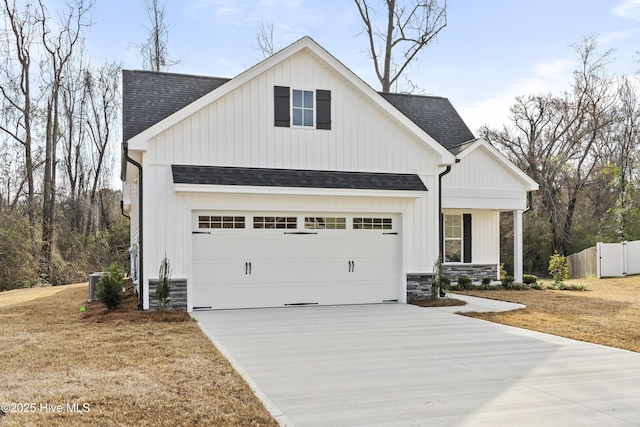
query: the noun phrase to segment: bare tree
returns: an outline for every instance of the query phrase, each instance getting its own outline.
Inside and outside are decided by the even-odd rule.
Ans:
[[[65,83],[61,88],[61,96],[62,110],[60,120],[62,153],[61,168],[63,172],[65,195],[70,206],[71,216],[70,221],[72,226],[77,229],[82,228],[84,223],[83,196],[86,190],[87,175],[85,171],[89,162],[85,148],[86,142],[86,129],[88,96],[84,83],[86,71],[85,60],[81,52],[67,64],[65,73],[67,77]]]
[[[279,49],[275,48],[274,42],[274,38],[273,21],[271,20],[267,22],[261,20],[258,28],[256,31],[256,44],[254,49],[261,54],[261,59],[265,59],[273,55]]]
[[[179,61],[170,58],[168,50],[168,42],[169,28],[165,21],[166,13],[165,5],[159,3],[159,0],[144,0],[144,4],[147,14],[148,24],[145,28],[147,32],[147,40],[143,43],[137,46],[142,57],[144,69],[155,71],[163,71],[179,63]]]
[[[121,64],[116,63],[110,63],[102,66],[93,73],[86,72],[85,84],[89,102],[87,123],[89,139],[91,143],[92,184],[89,195],[89,204],[90,212],[98,211],[97,199],[99,184],[104,184],[106,174],[109,170],[106,163],[106,159],[109,145],[112,141],[117,122],[120,102],[119,86]],[[96,226],[94,216],[90,214],[86,228],[86,235]],[[104,219],[104,209],[100,209],[100,218]]]
[[[3,13],[8,31],[2,33],[2,49],[4,53],[0,79],[0,93],[2,97],[1,109],[4,120],[0,121],[0,130],[21,146],[24,153],[23,165],[24,169],[24,180],[27,184],[27,214],[29,221],[32,244],[35,248],[35,227],[36,219],[34,165],[33,151],[34,145],[32,133],[34,109],[33,95],[31,88],[31,70],[33,35],[35,33],[36,21],[29,3],[24,6],[22,10],[17,9],[15,1],[3,0]],[[21,183],[15,195],[16,202],[22,189]]]
[[[601,168],[603,176],[609,178],[609,182],[604,185],[601,191],[613,193],[615,200],[609,207],[607,215],[614,237],[622,241],[627,240],[629,227],[631,223],[630,218],[637,216],[637,209],[639,205],[637,201],[638,187],[638,167],[640,143],[640,98],[636,87],[627,77],[623,77],[618,84],[617,99],[614,115],[614,122],[606,134],[604,144],[601,145]]]
[[[42,239],[43,271],[46,276],[52,279],[54,229],[55,221],[57,162],[57,146],[61,136],[60,119],[61,88],[68,77],[66,73],[67,66],[81,43],[81,36],[83,28],[87,25],[86,18],[93,3],[85,4],[83,0],[77,0],[74,5],[69,5],[66,13],[56,24],[52,22],[43,0],[40,0],[40,9],[41,39],[45,54],[45,59],[42,64],[46,87],[46,105],[44,114],[46,118],[45,131],[45,156],[43,180]]]
[[[562,254],[566,254],[570,241],[570,235],[577,202],[599,165],[600,147],[605,141],[605,134],[614,121],[613,108],[616,96],[612,91],[612,80],[606,73],[605,67],[611,52],[598,55],[594,39],[586,39],[583,45],[576,47],[580,60],[579,67],[575,70],[572,91],[561,96],[550,95],[518,97],[512,109],[512,126],[506,126],[500,131],[485,128],[481,130],[482,135],[500,148],[530,176],[540,184],[539,198],[551,224],[553,235],[552,248]]]
[[[415,0],[406,1],[400,0],[385,0],[385,19],[379,24],[376,19],[377,15],[374,9],[369,5],[367,0],[354,0],[364,24],[364,28],[369,40],[369,52],[373,61],[376,74],[381,84],[382,91],[389,92],[393,86],[422,49],[434,41],[438,35],[447,26],[447,0]]]

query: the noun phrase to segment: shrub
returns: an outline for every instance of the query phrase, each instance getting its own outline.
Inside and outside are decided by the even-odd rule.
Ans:
[[[0,291],[9,290],[24,287],[33,287],[38,285],[41,281],[37,273],[38,269],[37,257],[33,255],[37,252],[31,242],[30,231],[28,220],[23,216],[18,213],[6,212],[0,212],[0,260]]]
[[[159,273],[159,279],[158,284],[156,290],[156,296],[158,300],[157,311],[161,312],[164,311],[170,300],[170,279],[171,271],[170,264],[165,253],[165,255],[161,262]]]
[[[499,264],[499,275],[498,277],[502,279],[506,277],[507,276],[507,272],[504,266],[504,263],[500,263],[502,264]]]
[[[464,276],[460,276],[457,280],[458,286],[460,288],[469,290],[474,288],[472,284],[472,279]]]
[[[446,290],[447,290],[450,288],[451,284],[451,280],[446,276],[441,276],[440,279],[440,283],[442,288]]]
[[[481,282],[483,286],[489,286],[491,283],[493,279],[490,277],[484,277]]]
[[[523,278],[523,283],[529,285],[531,285],[537,283],[537,277],[534,275],[524,275]]]
[[[501,282],[504,287],[509,286],[514,282],[515,278],[512,276],[507,275],[503,277]]]
[[[562,255],[561,255],[556,251],[550,258],[548,270],[552,276],[556,285],[560,284],[565,280],[569,279],[568,268],[568,264],[566,258]]]
[[[109,310],[118,307],[122,301],[123,297],[123,293],[122,289],[124,274],[124,269],[118,265],[114,263],[107,270],[98,283],[96,289],[96,299],[106,306]]]

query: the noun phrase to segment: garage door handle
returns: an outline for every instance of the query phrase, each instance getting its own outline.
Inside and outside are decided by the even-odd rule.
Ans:
[[[245,262],[245,275],[251,275],[252,273],[252,263],[250,262]]]
[[[355,271],[355,262],[351,260],[348,263],[349,267],[349,271],[350,273]]]
[[[398,235],[398,232],[384,232],[383,235]]]

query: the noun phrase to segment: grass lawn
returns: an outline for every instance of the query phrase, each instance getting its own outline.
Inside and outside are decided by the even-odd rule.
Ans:
[[[525,304],[528,308],[502,313],[466,313],[472,317],[574,339],[633,351],[640,352],[640,275],[621,278],[599,279],[580,279],[567,281],[566,284],[581,284],[587,287],[586,291],[526,290],[522,291],[466,291],[458,293]]]
[[[88,288],[87,283],[53,288],[27,289],[0,293],[0,410],[12,409],[7,413],[0,412],[0,426],[76,426],[87,425],[188,426],[278,426],[247,385],[201,331],[195,322],[183,312],[160,313],[135,311],[135,299],[129,296],[121,308],[108,312],[98,303],[87,304]],[[82,305],[86,305],[86,313],[79,312]]]

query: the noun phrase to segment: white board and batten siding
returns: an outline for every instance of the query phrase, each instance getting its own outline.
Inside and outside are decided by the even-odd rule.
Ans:
[[[487,209],[507,211],[508,210],[525,210],[527,201],[526,193],[537,189],[537,184],[504,158],[498,160],[502,155],[485,141],[477,140],[472,147],[468,148],[459,155],[460,163],[453,166],[451,172],[443,177],[443,208]]]
[[[471,214],[472,222],[472,234],[471,238],[472,250],[472,264],[498,264],[500,261],[500,211],[477,209],[443,209],[443,215],[456,215]]]
[[[402,258],[401,271],[430,271],[437,256],[437,164],[438,154],[414,134],[398,123],[389,114],[351,86],[335,71],[328,68],[308,52],[302,51],[260,74],[150,139],[143,159],[144,177],[144,234],[154,240],[148,241],[144,253],[147,276],[153,277],[154,266],[159,264],[165,252],[172,263],[175,276],[192,277],[193,240],[190,225],[195,211],[279,211],[313,215],[325,211],[348,213],[380,212],[398,215],[402,228],[400,241]],[[419,175],[429,190],[423,194],[401,197],[365,191],[353,196],[331,196],[330,191],[310,192],[306,196],[303,189],[296,195],[272,194],[267,186],[257,189],[255,194],[227,194],[166,191],[174,188],[171,170],[173,164],[379,172],[390,173],[414,173]],[[322,89],[331,91],[332,130],[275,127],[273,121],[274,114],[273,95],[274,87],[280,85],[309,90]],[[397,285],[401,287],[405,279],[398,277]]]
[[[396,290],[405,285],[404,271],[429,271],[437,255],[437,247],[429,243],[437,242],[437,223],[425,224],[424,218],[437,218],[437,211],[427,198],[364,196],[351,197],[324,195],[241,194],[235,193],[175,192],[155,191],[145,198],[145,236],[152,236],[153,245],[147,244],[144,253],[148,277],[153,277],[153,266],[158,265],[165,253],[172,263],[174,276],[193,278],[194,238],[192,227],[194,212],[266,212],[314,216],[337,212],[370,216],[375,213],[397,216],[402,227],[399,232],[400,274],[394,284]],[[163,185],[172,186],[171,168],[167,166],[150,166],[145,171],[145,179],[159,187]],[[404,302],[406,297],[403,292],[396,292],[393,297],[389,296],[384,299],[397,299]],[[193,307],[193,292],[189,292],[188,307]],[[148,305],[148,294],[144,297]],[[194,283],[190,280],[188,286]],[[268,188],[263,190],[268,193]]]
[[[145,161],[150,165],[181,164],[331,170],[433,174],[438,156],[422,141],[398,124],[384,111],[344,82],[337,73],[326,68],[311,55],[301,52],[259,75],[244,85],[223,96],[150,140]],[[274,127],[273,90],[279,85],[309,90],[322,89],[331,90],[332,104],[332,130]]]

